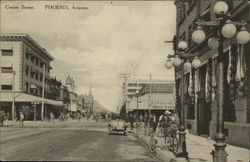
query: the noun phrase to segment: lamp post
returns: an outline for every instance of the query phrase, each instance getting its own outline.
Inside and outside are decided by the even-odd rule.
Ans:
[[[138,132],[138,118],[139,120],[138,109],[139,105],[138,104],[139,90],[137,88],[136,93],[136,107],[137,111],[136,116],[136,129]]]
[[[187,48],[187,43],[184,41],[180,41],[178,44],[178,52],[173,55],[168,55],[168,59],[165,64],[165,67],[169,69],[173,67],[173,66],[177,67],[181,66],[181,90],[182,88],[181,95],[181,114],[179,126],[179,143],[177,155],[181,157],[187,157],[188,154],[186,146],[185,131],[185,118],[184,99],[184,71],[186,70],[190,70],[192,66],[196,68],[200,65],[200,60],[197,58],[198,54],[194,54],[186,53],[185,52]],[[193,58],[192,65],[188,60],[191,58]],[[169,58],[174,58],[173,61]]]
[[[37,106],[39,103],[39,102],[35,100],[32,102],[31,103],[34,108],[34,121],[36,121],[36,118],[37,114],[36,116],[37,110]]]
[[[218,95],[217,100],[218,109],[217,110],[216,136],[215,138],[216,142],[214,145],[215,149],[212,151],[213,161],[216,162],[226,162],[228,153],[224,150],[226,146],[224,132],[223,134],[224,128],[223,108],[224,102],[224,77],[223,71],[224,67],[223,62],[223,40],[227,38],[231,38],[236,36],[237,42],[242,45],[248,42],[250,38],[249,32],[247,32],[245,27],[247,23],[243,21],[241,22],[232,22],[228,13],[228,6],[226,2],[222,1],[218,1],[213,7],[213,11],[216,17],[216,20],[207,22],[201,21],[197,21],[196,23],[198,26],[192,35],[192,40],[197,44],[201,43],[205,40],[206,36],[204,32],[201,27],[206,26],[213,27],[217,35],[213,39],[213,37],[208,40],[208,46],[213,49],[218,48],[218,65],[217,74],[218,74],[217,78],[218,82],[217,95]],[[236,34],[237,30],[236,26],[241,27],[241,30]]]

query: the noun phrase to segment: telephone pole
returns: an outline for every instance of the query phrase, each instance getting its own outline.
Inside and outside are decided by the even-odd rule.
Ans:
[[[127,83],[128,77],[131,75],[128,73],[121,73],[119,74],[120,78],[123,78],[124,79],[123,92],[123,102],[127,103]]]

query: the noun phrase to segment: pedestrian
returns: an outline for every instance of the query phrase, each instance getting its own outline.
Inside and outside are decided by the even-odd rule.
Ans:
[[[134,124],[133,126],[134,121],[133,114],[129,114],[129,119],[131,130],[133,130]]]
[[[21,127],[24,127],[24,116],[23,112],[20,112],[20,119],[19,119]]]
[[[171,118],[170,119],[171,112],[167,110],[166,110],[163,116],[159,122],[161,123],[161,126],[163,130],[163,135],[165,140],[165,144],[166,144],[166,140],[168,135],[168,130],[170,126]]]
[[[51,111],[50,113],[50,122],[53,122],[54,124],[54,115]]]
[[[7,112],[6,119],[6,125],[8,123],[9,117],[10,117],[9,112]]]
[[[4,111],[3,114],[3,125],[7,125],[7,115]]]
[[[0,112],[0,125],[1,127],[4,126],[4,114],[1,110]]]
[[[144,131],[145,135],[148,135],[148,125],[149,121],[148,123],[149,118],[148,120],[148,115],[149,114],[145,113],[144,118]]]

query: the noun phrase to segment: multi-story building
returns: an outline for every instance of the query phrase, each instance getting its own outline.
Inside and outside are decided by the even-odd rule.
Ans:
[[[217,49],[210,49],[206,41],[217,33],[210,27],[203,27],[207,38],[200,44],[195,44],[192,40],[191,36],[195,28],[195,22],[199,19],[206,21],[215,20],[215,16],[213,12],[213,6],[216,2],[216,0],[191,0],[187,1],[181,0],[175,0],[176,10],[176,35],[174,39],[174,48],[176,51],[176,46],[179,41],[183,40],[188,43],[188,49],[187,53],[199,53],[199,58],[201,61],[201,65],[197,68],[190,71],[185,71],[184,79],[186,84],[184,89],[186,114],[185,115],[186,127],[191,132],[195,134],[209,136],[215,138],[217,114],[217,105],[215,97],[216,87],[215,71],[218,53],[217,54]],[[224,132],[226,136],[226,142],[235,145],[249,147],[250,115],[250,74],[248,69],[250,68],[250,57],[249,52],[250,42],[243,46],[243,51],[242,55],[244,67],[242,68],[244,75],[242,78],[236,78],[237,65],[241,65],[240,64],[237,58],[239,55],[239,46],[234,37],[230,39],[225,39],[223,44],[224,48],[223,60],[224,68],[224,113]],[[248,1],[231,0],[226,2],[229,4],[229,11],[232,16],[232,20],[246,20],[248,23],[250,19],[250,5]],[[178,102],[177,107],[179,107],[181,90],[180,82],[181,72],[180,68],[176,68],[175,72],[176,86],[176,91]],[[246,27],[249,32],[250,30],[249,22]],[[193,86],[193,90],[189,88]],[[231,71],[232,76],[229,76]]]
[[[126,88],[125,92],[127,96],[126,99],[126,110],[128,113],[137,114],[137,110],[139,112],[138,113],[143,115],[150,112],[155,114],[159,116],[166,110],[175,110],[175,92],[174,94],[175,88],[175,84],[173,80],[159,79],[128,79],[127,82],[127,86],[125,85],[126,83],[123,84],[123,88]]]
[[[84,108],[84,96],[82,95],[78,95],[77,102],[77,111],[79,112],[83,112]]]
[[[68,110],[73,113],[76,113],[77,109],[77,100],[76,87],[74,79],[72,77],[68,76],[66,79],[65,85],[66,85],[69,92],[69,98],[70,100]]]
[[[63,85],[61,85],[60,90],[60,99],[63,103],[63,107],[62,111],[64,114],[68,112],[69,110],[70,100],[70,96],[67,86]]]
[[[43,48],[34,40],[27,34],[1,34],[0,39],[0,53],[0,60],[1,72],[0,83],[1,87],[0,98],[1,109],[12,114],[12,102],[14,99],[15,109],[18,117],[19,112],[23,110],[26,119],[32,119],[33,115],[31,114],[36,114],[38,118],[41,117],[41,111],[42,103],[44,103],[45,111],[50,107],[56,105],[61,106],[63,103],[53,100],[49,99],[50,93],[50,70],[51,68],[50,63],[54,58]],[[44,84],[44,98],[42,98],[43,90],[43,82]]]
[[[95,102],[94,97],[92,94],[91,88],[90,87],[89,92],[88,94],[84,94],[83,96],[84,100],[84,111],[88,114],[93,114],[94,112],[94,106]]]

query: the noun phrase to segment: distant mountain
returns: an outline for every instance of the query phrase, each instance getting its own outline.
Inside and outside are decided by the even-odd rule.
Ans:
[[[98,101],[95,100],[94,103],[94,109],[93,107],[94,111],[95,112],[106,112],[111,113],[112,111],[99,104]]]

